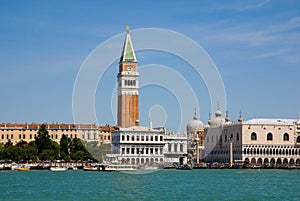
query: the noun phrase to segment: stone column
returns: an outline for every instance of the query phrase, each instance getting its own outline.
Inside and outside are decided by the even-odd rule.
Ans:
[[[232,141],[230,141],[230,167],[232,167],[233,163],[233,150]]]

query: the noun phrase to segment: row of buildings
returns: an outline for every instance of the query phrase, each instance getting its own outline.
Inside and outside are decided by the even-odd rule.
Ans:
[[[111,126],[107,125],[103,126],[98,126],[95,124],[60,124],[56,123],[51,124],[45,123],[47,129],[49,133],[51,139],[59,144],[62,135],[66,135],[69,139],[78,138],[90,142],[96,142],[100,144],[106,144],[111,142],[111,132],[120,128],[117,126]],[[22,140],[28,142],[33,141],[38,134],[38,130],[39,130],[42,124],[38,123],[24,124],[1,123],[0,126],[0,139],[2,144],[6,144],[7,142],[11,142],[12,144],[16,144]]]
[[[215,117],[209,120],[207,124],[198,119],[196,111],[192,120],[187,123],[186,130],[182,135],[167,131],[164,127],[159,128],[145,127],[139,125],[139,74],[137,70],[137,59],[133,47],[128,26],[122,52],[119,63],[118,82],[118,121],[117,126],[100,126],[93,124],[46,124],[46,127],[52,140],[59,142],[63,134],[72,139],[77,138],[89,142],[94,142],[99,146],[105,146],[106,154],[105,160],[109,161],[116,160],[121,163],[127,163],[140,165],[145,164],[166,163],[171,164],[178,161],[180,157],[185,156],[196,163],[205,162],[219,162],[232,164],[236,162],[244,164],[258,165],[281,164],[300,164],[300,120],[294,119],[252,119],[244,122],[240,114],[237,122],[231,122],[227,111],[225,119],[219,109],[215,112]],[[34,140],[41,125],[37,123],[27,124],[13,124],[5,123],[0,125],[0,139],[2,144],[9,142],[15,144],[22,140],[29,142]]]

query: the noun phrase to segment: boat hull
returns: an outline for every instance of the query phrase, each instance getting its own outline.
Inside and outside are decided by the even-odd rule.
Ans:
[[[67,171],[68,169],[69,168],[59,167],[50,167],[50,169],[48,170],[55,172]]]
[[[185,165],[181,165],[177,167],[176,170],[192,170],[192,167]]]

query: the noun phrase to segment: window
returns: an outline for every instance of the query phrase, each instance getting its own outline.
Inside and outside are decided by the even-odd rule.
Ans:
[[[20,133],[19,135],[19,139],[21,139],[22,138]]]
[[[4,134],[2,134],[2,139],[4,139]]]
[[[251,135],[251,140],[257,140],[257,135],[254,131]]]
[[[110,140],[110,136],[108,134],[107,139]]]
[[[128,134],[127,136],[127,141],[129,141],[130,140],[130,136]]]
[[[296,142],[299,143],[300,143],[300,136],[298,136]]]
[[[289,141],[289,136],[286,132],[283,136],[283,140],[285,141]]]
[[[163,141],[163,136],[160,136],[160,141]]]
[[[132,136],[131,139],[131,141],[134,141],[134,136]]]
[[[139,136],[136,136],[136,140],[139,141]]]
[[[268,133],[267,136],[267,141],[272,141],[273,140],[273,136],[272,133]]]
[[[23,139],[27,138],[26,137],[24,133],[23,135]]]
[[[32,139],[32,134],[30,134],[30,139]]]
[[[158,136],[155,136],[155,141],[158,141]]]
[[[125,136],[123,134],[121,137],[122,141],[125,141]]]
[[[13,134],[11,134],[11,139],[13,139]]]
[[[174,144],[174,152],[177,152],[177,144]]]
[[[239,141],[239,133],[237,133],[236,137],[236,141]]]

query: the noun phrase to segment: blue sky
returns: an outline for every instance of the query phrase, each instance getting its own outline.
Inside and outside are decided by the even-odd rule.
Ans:
[[[299,101],[300,49],[300,1],[295,1],[168,1],[158,1],[154,3],[150,1],[9,1],[0,0],[0,9],[0,122],[61,122],[72,123],[72,95],[75,79],[82,63],[92,50],[109,38],[124,31],[126,25],[130,25],[131,29],[154,28],[169,29],[186,35],[202,46],[215,62],[223,80],[227,97],[227,107],[232,121],[236,121],[241,110],[244,118],[265,117],[296,118],[300,111]],[[151,112],[159,114],[163,111],[167,128],[176,129],[178,120],[171,110],[177,111],[178,104],[170,92],[156,87],[146,87],[141,90],[140,116],[142,124],[147,125],[149,109],[154,105],[162,105],[164,110],[156,106]],[[110,111],[110,95],[115,86],[117,70],[117,61],[109,68],[97,89],[96,101],[98,124],[115,124]],[[192,82],[199,78],[183,70],[185,63],[169,55],[148,51],[136,53],[140,66],[153,63],[171,66]],[[206,87],[203,82],[195,91],[200,102],[200,119],[206,123],[211,107]],[[195,105],[189,109],[192,117]],[[120,54],[123,45],[120,43]],[[156,96],[163,97],[157,100]],[[226,106],[220,106],[223,110]]]

